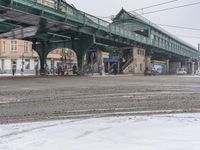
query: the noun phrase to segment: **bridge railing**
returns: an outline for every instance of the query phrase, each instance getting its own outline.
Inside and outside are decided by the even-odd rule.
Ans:
[[[107,33],[120,36],[124,38],[131,39],[135,41],[149,45],[151,44],[157,47],[171,51],[173,51],[176,53],[180,53],[176,48],[167,46],[162,43],[163,42],[155,41],[153,39],[152,44],[150,41],[150,39],[133,32],[131,32],[129,31],[116,26],[116,25],[111,24],[108,22],[95,16],[91,15],[76,9],[76,8],[64,2],[60,4],[58,9],[58,6],[54,0],[30,0],[35,3],[41,4],[48,7],[53,10],[45,10],[48,12],[55,12],[60,11],[63,13],[63,17],[65,17],[65,18],[81,24],[84,25],[103,31],[107,32]],[[152,23],[147,20],[144,20],[144,18],[139,18],[142,19],[150,24]],[[184,53],[186,53],[185,52],[184,48],[181,53]],[[25,1],[27,0],[23,0],[21,1]]]
[[[64,13],[66,17],[67,18],[71,20],[75,21],[79,23],[84,24],[90,27],[96,28],[103,31],[108,32],[111,34],[116,35],[130,39],[134,40],[135,41],[149,45],[158,46],[159,48],[163,48],[167,50],[171,48],[161,45],[161,43],[160,42],[156,43],[153,43],[150,39],[133,32],[131,32],[113,25],[106,21],[99,18],[86,13],[76,9],[75,7],[63,1],[61,3],[58,8],[58,4],[56,0],[21,0],[22,1],[32,1],[46,6],[51,8],[56,11],[58,11],[58,10]],[[150,25],[156,28],[157,28],[163,32],[168,34],[169,35],[171,34],[167,32],[158,26],[154,24],[145,18],[141,16],[138,16],[140,19],[146,22]],[[174,38],[176,40],[180,41],[185,44],[188,49],[190,48],[182,41],[178,39]],[[191,48],[192,51],[195,48]],[[138,14],[133,14],[136,15]]]
[[[188,55],[189,52],[193,57],[198,57],[198,52],[194,51],[192,47],[187,46],[182,43],[183,47],[182,49],[177,49],[176,47],[163,45],[162,42],[158,41],[154,42],[155,41],[149,38],[150,37],[147,38],[138,34],[118,27],[104,20],[81,11],[76,9],[74,6],[68,4],[68,3],[64,2],[63,1],[61,5],[56,4],[56,0],[10,0],[14,5],[15,3],[14,7],[20,10],[23,10],[28,13],[32,13],[37,15],[40,14],[44,17],[48,19],[57,21],[62,22],[71,22],[76,26],[87,26],[96,30],[100,30],[104,32],[108,35],[109,34],[112,36],[117,36],[121,37],[126,40],[132,40],[136,42],[142,43],[146,45],[152,45],[153,47],[165,49],[165,50],[179,54],[183,54]],[[8,3],[5,3],[6,7]],[[170,42],[173,43],[173,40]],[[34,9],[29,9],[32,8]]]
[[[117,35],[123,37],[130,39],[135,40],[139,42],[146,43],[144,44],[149,44],[148,39],[149,38],[145,38],[145,37],[135,33],[121,28],[115,25],[113,25],[106,21],[94,16],[88,14],[83,12],[85,19],[84,17],[85,22],[88,26],[92,26],[99,29],[109,33]],[[73,16],[76,17],[76,16],[77,15]]]
[[[151,44],[149,43],[149,39],[136,33],[132,32],[129,31],[112,24],[111,24],[108,22],[97,17],[84,13],[85,14],[84,16],[86,17],[85,20],[88,20],[88,18],[93,22],[88,22],[91,23],[87,25],[92,26],[93,26],[104,31],[109,33],[112,34],[116,35],[130,39],[135,40],[135,41],[147,44]]]
[[[102,30],[111,34],[117,35],[123,37],[130,39],[146,44],[150,44],[148,38],[146,38],[140,35],[121,28],[116,26],[117,25],[113,25],[106,21],[97,17],[86,13],[76,9],[76,8],[64,2],[63,1],[59,8],[57,8],[57,6],[54,0],[31,0],[37,3],[41,4],[54,9],[59,10],[64,13],[65,13],[66,17],[66,18],[74,20],[78,22],[80,22],[88,26]]]

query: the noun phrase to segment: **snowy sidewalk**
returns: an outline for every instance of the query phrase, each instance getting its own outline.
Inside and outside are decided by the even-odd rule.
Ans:
[[[3,150],[200,150],[200,114],[180,114],[172,115],[168,115],[140,116],[114,117],[87,119],[68,120],[58,121],[40,122],[16,124],[4,125],[0,125],[0,149]]]
[[[19,74],[15,74],[14,77],[16,77],[17,75],[17,77],[30,76],[35,76],[35,74],[22,74],[24,75]],[[0,77],[10,77],[14,75],[11,74],[0,74]]]

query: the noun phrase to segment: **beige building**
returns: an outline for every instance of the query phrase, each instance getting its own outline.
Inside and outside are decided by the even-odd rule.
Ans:
[[[150,57],[145,57],[145,50],[140,48],[133,48],[132,51],[132,55],[131,59],[132,57],[131,63],[128,64],[130,65],[125,66],[127,67],[123,69],[123,73],[141,74],[143,74],[145,70],[146,67],[149,67],[147,68],[151,67],[151,61]]]
[[[133,51],[133,73],[143,74],[146,67],[145,62],[146,62],[145,57],[145,50],[140,48],[134,48]]]
[[[40,63],[38,54],[32,49],[32,43],[28,41],[18,40],[13,40],[1,39],[0,42],[0,73],[11,74],[12,74],[13,69],[15,70],[17,74],[22,74],[20,73],[29,74],[34,74],[39,72],[40,67]],[[77,64],[77,60],[76,55],[72,50],[64,49],[57,49],[53,51],[48,55],[47,64],[47,70],[52,73],[55,73],[58,67],[62,66],[63,69],[67,69],[69,70],[72,68],[73,64]]]

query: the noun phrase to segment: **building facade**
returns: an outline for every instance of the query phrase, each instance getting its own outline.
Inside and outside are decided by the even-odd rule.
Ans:
[[[28,41],[19,40],[15,40],[1,39],[0,42],[0,73],[8,74],[12,74],[14,69],[16,74],[38,74],[40,69],[40,62],[38,54],[32,49],[32,43]],[[64,70],[71,70],[72,66],[77,64],[76,54],[71,50],[67,49],[57,49],[49,53],[47,60],[46,67],[48,73],[52,73],[52,74],[57,72],[58,67],[61,67],[63,71]]]
[[[141,48],[133,48],[129,50],[128,49],[129,53],[128,56],[125,52],[125,56],[123,58],[124,64],[123,62],[122,69],[122,73],[129,74],[143,74],[146,68],[151,68],[150,62],[151,63],[150,57],[146,56],[145,55],[145,50]]]

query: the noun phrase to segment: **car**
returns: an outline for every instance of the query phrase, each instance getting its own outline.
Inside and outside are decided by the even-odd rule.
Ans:
[[[186,75],[187,73],[186,68],[177,68],[176,73],[178,75]]]
[[[195,75],[200,75],[200,70],[196,70]]]
[[[153,67],[150,71],[147,67],[144,72],[144,75],[158,75],[160,73],[154,68]]]

